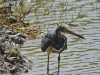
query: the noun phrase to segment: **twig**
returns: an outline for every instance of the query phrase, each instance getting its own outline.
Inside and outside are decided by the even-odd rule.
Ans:
[[[82,9],[82,6],[76,18],[69,23],[70,24],[73,22],[75,22],[77,18],[80,14]]]

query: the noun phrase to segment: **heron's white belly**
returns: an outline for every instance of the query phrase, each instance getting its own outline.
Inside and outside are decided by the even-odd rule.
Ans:
[[[58,53],[62,51],[63,50],[63,46],[62,48],[59,49],[61,50],[58,50],[52,47],[51,50],[51,52],[55,53],[53,52],[58,52]]]
[[[63,46],[63,47],[58,50],[51,46],[48,47],[46,51],[47,51],[48,54],[50,54],[50,52],[55,53],[59,53],[63,51],[65,47],[65,42]]]
[[[65,42],[63,46],[63,47],[58,50],[53,47],[51,47],[51,52],[58,52],[58,53],[63,51],[65,47]]]

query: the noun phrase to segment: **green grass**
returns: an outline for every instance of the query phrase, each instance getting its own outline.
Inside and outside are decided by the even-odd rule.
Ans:
[[[97,2],[100,2],[100,0],[97,0]]]
[[[81,14],[76,18],[82,18],[87,16],[85,14]]]
[[[57,5],[64,6],[64,3],[60,3]]]
[[[76,0],[76,2],[80,2],[82,0]]]
[[[41,24],[43,22],[37,21],[36,21],[32,24]]]
[[[75,8],[71,7],[73,8],[69,9],[69,11],[71,11]]]

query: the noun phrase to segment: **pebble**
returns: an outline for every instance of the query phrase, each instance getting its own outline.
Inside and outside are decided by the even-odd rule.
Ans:
[[[0,50],[1,54],[5,54],[5,50],[4,45],[1,44],[0,46]]]

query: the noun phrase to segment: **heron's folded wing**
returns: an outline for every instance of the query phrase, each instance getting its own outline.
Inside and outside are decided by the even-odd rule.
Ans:
[[[42,38],[41,45],[41,49],[43,52],[47,50],[46,49],[51,45],[51,39],[45,36],[45,37]]]

